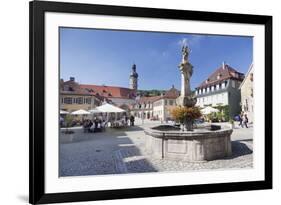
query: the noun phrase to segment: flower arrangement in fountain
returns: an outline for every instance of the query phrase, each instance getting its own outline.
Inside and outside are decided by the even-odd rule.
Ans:
[[[199,108],[194,106],[195,107],[193,107],[178,106],[172,109],[171,110],[171,114],[175,121],[180,123],[181,124],[185,126],[184,129],[184,130],[191,131],[193,130],[193,126],[194,120],[199,118],[202,116],[201,112]]]

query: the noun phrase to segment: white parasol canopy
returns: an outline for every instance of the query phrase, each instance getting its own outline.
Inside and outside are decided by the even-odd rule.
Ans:
[[[60,110],[60,114],[69,114],[69,112],[62,110]]]
[[[207,114],[219,112],[219,110],[209,106],[206,107],[201,110],[201,111],[203,115],[207,115]]]
[[[97,110],[101,112],[108,113],[117,113],[126,112],[126,111],[120,108],[110,104],[106,103],[98,107],[96,107],[96,111]]]
[[[96,108],[92,109],[88,111],[93,114],[100,113],[101,113],[101,111],[96,109]]]
[[[70,114],[73,115],[88,115],[92,113],[89,112],[85,110],[81,109],[76,111],[75,111]]]

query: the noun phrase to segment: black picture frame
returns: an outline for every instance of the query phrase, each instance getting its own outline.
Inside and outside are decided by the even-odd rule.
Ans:
[[[35,204],[67,202],[115,199],[146,197],[207,193],[268,189],[272,189],[272,17],[270,16],[206,12],[163,9],[100,5],[73,3],[52,2],[40,1],[32,1],[29,6],[30,16],[30,31],[29,35],[30,49],[30,75],[30,84],[29,88],[30,94],[30,119],[29,166],[29,203]],[[169,19],[194,20],[201,21],[255,24],[264,25],[265,29],[265,98],[265,162],[265,180],[261,181],[255,181],[228,183],[191,185],[160,187],[127,189],[100,191],[89,191],[65,193],[45,193],[45,166],[44,155],[45,151],[44,140],[45,97],[45,79],[44,38],[45,12],[77,13],[82,14],[91,14],[132,17],[143,17]]]

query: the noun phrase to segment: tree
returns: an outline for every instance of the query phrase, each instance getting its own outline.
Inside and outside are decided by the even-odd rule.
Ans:
[[[71,128],[71,126],[73,122],[73,118],[74,120],[73,116],[68,114],[67,116],[66,114],[65,121],[66,129],[65,134],[71,134],[75,132],[73,131],[68,129],[70,126]]]

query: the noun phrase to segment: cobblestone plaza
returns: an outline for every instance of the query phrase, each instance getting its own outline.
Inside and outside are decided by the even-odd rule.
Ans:
[[[228,169],[253,168],[253,128],[240,128],[237,124],[231,136],[232,144],[232,156],[227,158],[205,162],[198,163],[164,159],[156,159],[149,155],[145,148],[145,140],[146,136],[143,129],[154,124],[159,124],[159,122],[146,120],[143,122],[137,119],[136,126],[117,129],[109,128],[104,132],[100,133],[83,133],[82,128],[76,128],[74,136],[72,140],[60,136],[60,176],[74,176],[93,175],[116,174],[155,172],[166,172],[204,170],[221,169]]]

